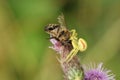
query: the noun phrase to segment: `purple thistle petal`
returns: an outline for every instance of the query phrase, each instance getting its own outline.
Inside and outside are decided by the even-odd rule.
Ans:
[[[110,73],[111,71],[103,68],[103,66],[102,68],[103,63],[101,63],[96,67],[94,64],[93,66],[91,65],[88,67],[85,66],[83,67],[85,72],[85,80],[115,80],[114,75]]]
[[[50,39],[50,42],[54,45],[49,47],[50,48],[51,48],[59,53],[61,53],[62,49],[62,44],[60,42],[55,39]]]
[[[54,39],[50,39],[50,42],[54,45],[49,47],[50,48],[51,48],[61,54],[62,53],[69,53],[69,52],[71,49],[71,45],[66,46],[62,45],[63,44],[59,41],[53,38]]]

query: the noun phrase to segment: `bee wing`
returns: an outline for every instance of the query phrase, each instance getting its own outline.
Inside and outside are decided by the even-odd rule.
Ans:
[[[58,16],[58,21],[62,29],[66,29],[66,26],[64,17],[63,12],[62,14]]]

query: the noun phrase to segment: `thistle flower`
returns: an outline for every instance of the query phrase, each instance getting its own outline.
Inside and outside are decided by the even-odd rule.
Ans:
[[[56,51],[60,54],[63,53],[68,53],[71,48],[69,47],[71,46],[64,46],[61,44],[62,43],[57,40],[53,38],[54,39],[50,39],[50,42],[54,45],[49,47],[50,48],[51,48]]]
[[[103,68],[101,63],[97,66],[94,65],[93,67],[92,65],[89,67],[85,67],[87,66],[82,67],[79,60],[78,56],[76,54],[79,52],[77,51],[81,51],[81,52],[86,50],[87,48],[87,44],[85,40],[81,38],[78,39],[77,36],[76,30],[74,30],[74,29],[70,31],[70,35],[68,34],[66,35],[65,31],[63,30],[67,30],[66,27],[64,19],[64,16],[62,15],[58,17],[58,21],[60,25],[59,28],[60,29],[55,30],[56,26],[53,25],[53,26],[50,25],[45,28],[45,30],[50,36],[50,42],[54,45],[49,48],[51,48],[59,53],[60,57],[60,59],[58,59],[60,63],[64,73],[64,80],[115,80],[114,75],[110,73],[112,71]],[[66,36],[68,36],[67,39],[64,41],[62,41],[61,39],[59,40],[60,37],[57,36],[59,35],[57,35],[59,31],[64,33],[61,33],[59,36],[64,35],[61,38],[63,38],[63,39],[64,40],[65,37],[66,39]],[[66,41],[68,38],[70,39],[68,41]],[[63,42],[65,43],[67,44],[63,44]],[[56,33],[56,34],[52,34],[55,33]],[[60,31],[61,30],[63,31]],[[69,33],[69,30],[68,31]],[[70,43],[69,41],[70,40]]]
[[[61,43],[55,39],[53,38],[54,39],[50,39],[50,42],[54,45],[49,47],[50,48],[51,48],[59,53],[61,53],[62,47]]]
[[[85,80],[115,80],[114,76],[111,72],[111,71],[106,69],[102,67],[103,65],[103,63],[100,63],[98,66],[94,65],[92,66],[91,64],[89,67],[85,66],[83,66],[85,75]]]
[[[64,61],[66,57],[69,53],[71,49],[71,45],[66,45],[66,46],[61,44],[61,42],[53,38],[54,39],[50,39],[50,42],[54,45],[49,47],[51,48],[56,51],[58,51],[56,52],[60,54],[60,59],[58,59],[60,63],[64,73],[64,76],[65,80],[83,80],[84,73],[82,68],[80,64],[79,58],[76,56],[73,57],[73,58],[69,63],[65,62]]]
[[[72,68],[68,71],[68,79],[71,80],[82,80],[83,78],[83,72],[79,70],[74,67]]]

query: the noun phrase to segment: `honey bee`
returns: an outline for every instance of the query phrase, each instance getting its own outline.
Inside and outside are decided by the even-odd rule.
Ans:
[[[59,41],[61,41],[59,42],[63,44],[62,45],[70,47],[70,51],[71,49],[70,53],[69,53],[64,61],[67,62],[71,61],[71,60],[78,52],[79,51],[83,52],[84,51],[87,49],[87,45],[86,41],[82,38],[79,38],[78,40],[76,30],[73,29],[69,31],[66,27],[66,26],[63,14],[59,16],[58,19],[59,24],[50,24],[45,27],[45,31],[50,35],[50,38],[53,38]]]
[[[50,35],[50,38],[54,38],[59,41],[64,45],[66,45],[70,43],[72,41],[68,40],[70,39],[70,32],[66,27],[63,13],[62,15],[59,16],[58,19],[59,24],[49,24],[45,27],[45,31]]]

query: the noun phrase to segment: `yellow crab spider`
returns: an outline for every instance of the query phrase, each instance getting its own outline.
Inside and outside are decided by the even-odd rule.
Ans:
[[[73,29],[69,32],[71,32],[71,37],[70,38],[73,48],[67,56],[65,60],[67,62],[69,62],[78,52],[79,51],[83,52],[84,51],[87,49],[87,45],[86,41],[82,38],[77,39],[79,38],[77,38],[77,34],[75,30]]]

